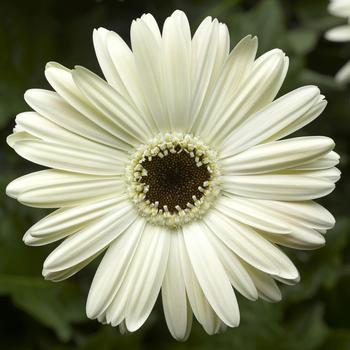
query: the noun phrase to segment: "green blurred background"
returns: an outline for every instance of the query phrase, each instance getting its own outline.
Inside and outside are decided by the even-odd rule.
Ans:
[[[318,349],[350,350],[350,261],[348,253],[350,246],[349,231],[350,227],[349,206],[350,183],[348,158],[350,143],[350,88],[338,86],[331,77],[350,57],[350,43],[339,44],[327,42],[323,37],[325,30],[346,21],[327,14],[328,0],[211,0],[124,1],[112,0],[26,0],[0,0],[0,140],[1,190],[0,221],[0,349],[88,350],[131,349],[236,349],[242,350],[265,349],[307,350]],[[77,64],[85,66],[100,74],[92,44],[92,29],[103,26],[116,31],[128,42],[130,21],[145,12],[151,12],[160,23],[176,8],[185,10],[194,29],[206,15],[216,16],[229,26],[233,45],[246,34],[258,34],[261,53],[276,47],[284,49],[291,59],[290,69],[282,93],[306,84],[317,84],[330,102],[327,109],[317,121],[302,130],[301,134],[330,136],[337,142],[336,150],[342,157],[341,168],[343,175],[335,192],[321,201],[337,218],[337,226],[327,234],[327,245],[318,251],[310,252],[287,251],[301,272],[301,282],[296,286],[282,287],[283,301],[275,305],[262,301],[251,302],[239,297],[242,318],[240,327],[212,337],[207,336],[196,323],[187,343],[177,343],[169,336],[159,303],[144,327],[135,334],[121,336],[118,330],[87,319],[85,315],[85,300],[98,260],[67,281],[56,284],[41,278],[41,266],[52,246],[35,248],[25,247],[21,237],[29,227],[45,214],[43,210],[27,208],[6,197],[4,191],[6,184],[12,179],[39,168],[15,155],[5,142],[6,136],[11,132],[16,114],[28,109],[23,100],[23,92],[30,87],[49,87],[44,78],[43,70],[46,62],[54,60],[71,67]]]

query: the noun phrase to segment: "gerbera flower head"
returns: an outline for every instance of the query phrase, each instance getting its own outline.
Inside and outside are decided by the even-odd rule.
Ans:
[[[314,136],[283,139],[315,119],[325,109],[326,101],[316,86],[302,87],[274,100],[288,71],[288,59],[281,50],[275,49],[257,58],[257,37],[244,37],[230,52],[230,40],[227,26],[210,17],[204,19],[192,36],[186,14],[176,10],[165,22],[162,31],[149,13],[133,22],[131,28],[131,48],[115,33],[102,28],[95,30],[93,36],[96,54],[107,82],[83,67],[66,68],[56,63],[48,63],[44,74],[55,91],[34,89],[25,92],[25,99],[34,111],[18,114],[13,134],[8,137],[8,143],[21,157],[50,168],[20,177],[8,185],[7,194],[28,206],[57,209],[30,228],[24,235],[25,244],[37,246],[65,239],[45,260],[43,274],[46,279],[59,281],[74,275],[100,254],[104,254],[91,285],[86,307],[88,317],[119,327],[123,331],[136,331],[148,318],[160,293],[168,329],[177,340],[187,339],[191,328],[193,314],[209,335],[238,325],[240,318],[235,292],[251,300],[261,298],[274,302],[282,298],[276,281],[292,285],[300,280],[297,269],[278,245],[307,250],[324,245],[324,234],[335,224],[332,215],[313,200],[331,193],[340,173],[335,167],[339,158],[333,150],[334,142],[326,137]]]
[[[347,18],[347,24],[342,25],[331,29],[326,32],[325,36],[328,40],[336,42],[346,42],[350,41],[350,0],[331,0],[328,9],[329,13],[334,16]],[[346,83],[350,81],[350,60],[338,71],[335,77],[336,81],[342,84]]]

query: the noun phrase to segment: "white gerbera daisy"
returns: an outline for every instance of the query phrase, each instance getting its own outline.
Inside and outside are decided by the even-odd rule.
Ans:
[[[192,322],[192,313],[210,335],[226,328],[238,326],[240,317],[234,290],[253,301],[259,297],[271,301],[281,300],[281,294],[275,280],[288,284],[299,281],[298,270],[277,245],[303,249],[318,248],[324,244],[324,233],[334,225],[334,217],[313,200],[331,193],[340,173],[335,167],[340,157],[332,150],[335,142],[325,137],[300,137],[277,141],[314,120],[327,105],[316,86],[302,87],[273,101],[283,82],[288,68],[288,60],[281,50],[272,50],[256,59],[257,39],[248,35],[230,52],[227,26],[209,17],[202,22],[192,37],[188,21],[183,11],[175,11],[165,22],[161,33],[154,19],[149,13],[133,22],[131,28],[131,50],[117,34],[102,28],[94,31],[94,45],[106,82],[85,68],[68,69],[56,63],[49,63],[44,71],[55,92],[35,89],[26,92],[25,100],[36,111],[18,114],[13,135],[8,136],[8,143],[22,157],[52,169],[29,174],[13,181],[7,188],[8,195],[29,206],[58,209],[31,227],[24,236],[25,243],[34,247],[66,238],[46,259],[43,270],[46,279],[60,281],[73,275],[107,249],[92,282],[87,302],[87,316],[115,326],[119,324],[122,331],[135,331],[147,320],[160,292],[167,324],[174,338],[181,340],[188,338]]]
[[[346,42],[350,41],[350,0],[331,0],[328,9],[329,13],[335,16],[339,17],[343,17],[347,18],[348,22],[347,24],[339,26],[329,30],[325,34],[325,36],[328,40],[336,42]],[[339,70],[335,77],[336,81],[342,84],[346,83],[350,81],[350,60]]]

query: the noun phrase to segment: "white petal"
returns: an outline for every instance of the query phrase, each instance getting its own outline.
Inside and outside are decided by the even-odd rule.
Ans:
[[[89,149],[102,154],[109,154],[121,158],[126,158],[123,152],[90,140],[66,129],[65,126],[61,126],[49,120],[34,112],[26,112],[16,115],[16,122],[19,127],[30,134],[45,141],[57,143],[64,145],[66,147],[71,147],[71,146],[84,149]]]
[[[44,263],[43,274],[46,279],[50,279],[52,275],[75,266],[87,260],[104,249],[126,229],[137,218],[137,213],[133,210],[133,206],[124,200],[113,212],[109,213],[101,219],[97,221],[71,236],[64,241],[48,256]]]
[[[343,42],[350,41],[350,25],[342,25],[329,30],[325,33],[325,36],[327,40],[338,42]]]
[[[133,285],[128,298],[128,303],[125,312],[125,320],[127,329],[132,332],[140,328],[146,320],[151,312],[158,296],[166,269],[169,252],[171,232],[163,227],[154,226],[147,224],[134,257],[128,273],[133,277]]]
[[[335,76],[335,80],[340,84],[345,84],[349,82],[350,80],[350,61],[349,61],[339,70]]]
[[[222,23],[217,23],[217,19],[214,19],[211,26],[213,34],[217,32],[212,44],[208,49],[211,52],[202,52],[206,49],[203,44],[208,42],[209,34],[203,32],[205,28],[211,20],[211,17],[207,17],[198,28],[192,39],[192,74],[198,74],[197,78],[192,75],[191,81],[192,89],[191,87],[192,93],[197,93],[194,86],[196,81],[200,80],[201,88],[198,85],[198,93],[203,95],[205,87],[206,81],[210,75],[210,77],[206,91],[204,100],[202,102],[202,106],[199,105],[200,101],[197,101],[197,109],[198,113],[196,113],[194,107],[191,112],[192,123],[202,120],[202,112],[206,110],[207,106],[215,88],[224,66],[229,56],[230,48],[230,34],[226,25]],[[213,65],[212,67],[208,66],[208,71],[205,67],[206,72],[204,72],[204,61],[210,63],[209,55],[212,55]],[[196,126],[192,124],[190,131],[196,133]],[[203,70],[202,73],[196,72],[196,67]],[[194,97],[191,101],[195,102]],[[202,109],[198,110],[199,106]],[[201,51],[199,48],[200,45]]]
[[[215,84],[216,81],[219,75],[220,74],[225,63],[228,58],[230,50],[230,36],[229,31],[227,25],[223,23],[219,23],[219,29],[218,44],[216,53],[216,57],[214,66],[210,85]],[[213,86],[209,86],[209,89],[212,90]]]
[[[209,91],[208,90],[211,80],[214,80],[213,73],[216,60],[216,52],[218,48],[219,40],[219,24],[217,20],[212,21],[211,17],[206,17],[199,26],[193,36],[192,43],[191,72],[191,91],[192,95],[191,100],[191,106],[190,117],[193,123],[195,120],[202,107],[203,102]]]
[[[329,181],[333,183],[337,182],[340,178],[341,177],[341,173],[339,169],[333,167],[333,168],[319,170],[307,171],[292,168],[287,170],[286,173],[296,175],[300,175],[305,176],[312,177],[316,179],[323,179],[327,181]]]
[[[333,167],[337,165],[339,162],[340,157],[339,156],[336,152],[332,151],[327,154],[314,161],[295,167],[293,168],[296,170],[308,170],[310,171],[315,170],[328,169]]]
[[[7,137],[6,140],[7,144],[12,148],[14,148],[16,143],[21,141],[32,140],[38,140],[38,138],[29,133],[25,131],[19,131],[15,130],[15,132]]]
[[[267,142],[285,136],[303,126],[313,118],[314,118],[321,112],[317,109],[316,115],[312,108],[322,102],[322,110],[324,102],[320,100],[320,93],[318,88],[314,86],[306,86],[295,90],[281,97],[273,102],[263,109],[252,116],[231,133],[230,137],[224,142],[221,149],[224,156],[237,154],[251,147],[263,142]],[[312,111],[311,115],[307,112]]]
[[[191,265],[183,237],[181,234],[181,238],[179,237],[180,250],[181,258],[181,265],[185,282],[187,295],[192,309],[195,316],[198,321],[203,327],[208,334],[214,334],[218,332],[220,327],[221,322],[208,302],[207,298],[205,296]]]
[[[153,136],[144,121],[142,116],[132,105],[128,100],[121,95],[103,80],[90,71],[82,67],[76,67],[72,74],[74,81],[80,90],[84,92],[91,104],[111,121],[113,125],[113,129],[117,136],[125,142],[130,144],[136,146],[139,141],[146,141]]]
[[[286,70],[286,60],[283,52],[279,50],[273,50],[273,51],[261,57],[255,62],[253,70],[249,77],[246,78],[236,93],[231,95],[231,100],[223,101],[220,107],[220,112],[215,112],[214,116],[217,116],[213,123],[207,123],[206,128],[202,133],[209,143],[219,147],[221,142],[231,134],[239,124],[243,122],[255,112],[269,104],[276,95],[281,84],[281,76],[284,78]]]
[[[238,202],[241,204],[246,205],[246,210],[256,214],[256,220],[259,220],[258,216],[262,216],[262,214],[266,215],[266,220],[276,220],[276,222],[284,223],[283,225],[285,229],[284,233],[287,234],[292,232],[290,227],[294,227],[295,225],[304,226],[308,228],[319,230],[329,230],[334,226],[335,220],[332,214],[318,203],[312,201],[298,202],[292,202],[276,201],[239,197],[231,195],[228,197],[234,202]],[[255,226],[251,223],[246,222],[244,223],[264,231],[274,233],[280,233],[276,230],[268,229],[268,230]],[[232,214],[228,215],[233,217]]]
[[[194,271],[206,297],[216,313],[223,322],[229,326],[233,327],[238,326],[240,318],[238,306],[235,295],[227,275],[213,248],[203,232],[203,230],[197,222],[182,226],[185,242],[188,254]]]
[[[116,177],[101,177],[71,173],[52,169],[49,169],[28,174],[12,181],[7,187],[6,192],[9,196],[29,205],[43,207],[54,207],[70,206],[78,204],[82,202],[93,201],[100,197],[110,197],[114,195],[120,195],[123,191],[123,179]]]
[[[192,312],[189,305],[186,294],[186,288],[181,266],[181,256],[180,251],[181,247],[181,243],[178,236],[183,234],[177,230],[171,233],[171,243],[167,268],[162,287],[162,299],[165,318],[170,332],[175,339],[185,341],[189,335],[192,324]]]
[[[325,240],[324,236],[315,230],[310,228],[299,226],[301,225],[296,225],[291,228],[291,233],[286,235],[276,235],[265,233],[260,233],[265,237],[272,242],[276,243],[276,244],[296,249],[300,249],[307,250],[317,249],[321,247],[325,244]]]
[[[250,300],[255,300],[258,298],[258,294],[254,284],[252,280],[246,270],[241,263],[239,259],[214,233],[210,232],[211,233],[207,233],[208,238],[216,251],[218,256],[222,263],[233,287],[241,293],[245,297]]]
[[[327,105],[327,101],[325,100],[323,95],[320,95],[317,101],[305,114],[301,116],[301,118],[295,120],[291,123],[287,125],[276,133],[272,135],[263,142],[269,142],[277,140],[289,135],[302,128],[311,122],[319,116],[323,111]]]
[[[202,125],[203,113],[208,109],[208,104],[211,100],[219,78],[222,72],[229,55],[230,43],[229,33],[226,25],[218,22],[216,18],[212,21],[212,17],[207,17],[202,22],[196,31],[192,39],[191,88],[192,97],[191,114],[190,116],[192,120],[188,131],[196,133],[200,131],[198,124]],[[230,68],[230,65],[225,66]]]
[[[169,118],[169,123],[172,131],[182,132],[186,130],[189,123],[190,101],[191,96],[190,91],[190,85],[191,35],[188,21],[186,15],[181,11],[177,10],[172,15],[166,19],[163,29],[162,61],[163,65],[163,90]]]
[[[117,148],[128,151],[130,150],[130,144],[126,143],[121,139],[119,138],[120,134],[120,129],[116,127],[115,123],[114,123],[89,102],[84,94],[76,85],[72,77],[72,72],[66,68],[55,63],[49,63],[46,68],[45,75],[50,84],[58,93],[67,102],[91,121],[107,132],[114,136],[114,143]]]
[[[35,224],[28,230],[26,234],[30,235],[24,243],[31,245],[47,244],[59,240],[78,231],[83,227],[89,224],[94,220],[98,219],[114,209],[114,208],[118,203],[127,199],[125,195],[117,196],[99,201],[95,201],[91,203],[76,206],[69,208],[61,208],[53,212]]]
[[[335,220],[331,213],[323,207],[317,203],[312,201],[298,202],[275,201],[252,199],[248,199],[253,203],[264,208],[270,209],[276,213],[276,215],[283,215],[286,221],[286,227],[288,223],[294,224],[299,223],[300,226],[304,226],[315,229],[320,230],[327,230],[332,228],[335,224]]]
[[[335,16],[344,17],[350,17],[350,5],[348,0],[331,0],[329,4],[328,9],[329,13],[330,13]]]
[[[263,175],[231,176],[222,176],[222,181],[224,190],[230,193],[251,198],[276,200],[289,201],[303,201],[322,197],[333,191],[335,186],[331,181],[320,178],[315,178],[310,176],[287,174],[263,174]]]
[[[164,101],[162,89],[162,78],[160,54],[161,50],[161,39],[159,33],[151,26],[149,24],[145,17],[132,22],[130,36],[131,34],[131,42],[138,73],[142,77],[140,80],[142,90],[145,97],[145,100],[154,120],[160,131],[169,131],[170,129],[166,108]]]
[[[235,196],[225,197],[227,196],[222,196],[216,200],[215,206],[217,210],[226,215],[245,224],[264,231],[281,234],[285,234],[291,231],[285,226],[286,218],[280,215],[276,215],[275,211],[265,207],[261,204],[254,203],[251,199]]]
[[[87,301],[86,310],[88,318],[96,318],[103,314],[112,301],[124,280],[136,250],[145,226],[145,220],[138,218],[124,233],[113,242],[111,244],[103,258],[96,272],[92,283],[90,289]]]
[[[77,264],[63,269],[53,270],[48,273],[47,271],[43,270],[43,271],[44,278],[54,282],[59,282],[69,278],[81,270],[97,257],[101,252],[102,251],[98,251],[97,253],[91,256]]]
[[[39,140],[23,140],[15,143],[14,146],[15,151],[22,157],[32,162],[45,166],[71,172],[95,175],[107,176],[124,174],[125,170],[125,163],[126,155],[121,153],[116,156],[116,154],[106,155],[108,154],[102,154],[86,148],[85,150],[71,146],[67,147],[56,143]]]
[[[252,267],[245,263],[245,266],[257,289],[260,297],[265,300],[271,302],[277,302],[281,300],[282,296],[279,288],[273,278],[265,273],[258,270]]]
[[[104,28],[97,28],[99,29],[94,29],[93,34],[93,40],[95,51],[99,64],[104,75],[108,83],[116,89],[120,93],[125,96],[128,96],[125,89],[117,70],[114,64],[111,56],[108,50],[107,45],[107,38],[110,32],[110,31]]]
[[[148,13],[141,15],[141,20],[146,24],[153,34],[156,39],[156,40],[160,41],[161,39],[161,35],[159,27],[156,20],[155,19],[152,14]]]
[[[212,210],[203,218],[208,227],[236,254],[241,258],[258,269],[270,274],[289,279],[294,279],[299,275],[298,272],[293,264],[287,256],[272,244],[263,238],[254,230],[248,226],[244,225],[225,216],[215,210]]]
[[[253,113],[258,111],[273,101],[277,95],[284,81],[288,71],[289,65],[289,58],[285,56],[285,53],[279,49],[274,49],[267,52],[260,56],[254,63],[253,70],[251,74],[252,76],[261,70],[264,66],[266,61],[273,61],[273,57],[276,55],[280,55],[283,59],[283,63],[281,66],[279,71],[272,73],[268,82],[269,85],[266,86],[264,93],[262,93],[258,101],[252,108],[251,112]],[[249,77],[246,79],[250,79]],[[269,88],[266,87],[269,86]]]
[[[114,327],[120,325],[123,321],[125,324],[125,311],[129,298],[129,296],[132,290],[134,281],[130,277],[128,272],[120,287],[116,292],[115,296],[111,303],[107,308],[105,313],[106,323],[110,324]],[[103,313],[98,317],[102,317]]]
[[[302,137],[272,142],[256,146],[234,156],[221,160],[221,166],[226,173],[237,175],[253,174],[257,174],[295,167],[316,160],[332,150],[334,146],[334,141],[330,138],[318,136]]]
[[[126,92],[134,106],[142,116],[145,122],[152,131],[153,129],[156,135],[159,131],[159,130],[155,124],[152,116],[147,107],[141,87],[141,79],[143,79],[138,73],[134,56],[130,48],[118,34],[111,31],[108,35],[106,44],[108,52],[115,67],[116,74],[118,74]]]
[[[222,117],[223,111],[237,94],[243,82],[253,69],[253,64],[257,49],[257,38],[255,37],[247,36],[240,41],[231,52],[220,74],[211,94],[208,97],[198,121],[194,129],[197,133],[201,134],[205,130],[207,126],[213,127]]]
[[[56,92],[40,89],[30,89],[25,92],[24,97],[29,106],[31,107],[41,115],[52,122],[76,134],[88,139],[113,147],[118,147],[115,138],[108,132],[93,122],[70,105],[61,97]]]

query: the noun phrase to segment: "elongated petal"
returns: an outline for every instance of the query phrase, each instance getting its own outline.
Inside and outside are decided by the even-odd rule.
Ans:
[[[294,167],[295,170],[302,170],[309,171],[327,169],[331,168],[337,165],[339,162],[340,157],[339,156],[336,152],[332,151],[327,154],[314,161],[306,163],[305,164]]]
[[[150,26],[148,21],[144,17],[132,22],[130,35],[132,47],[138,72],[138,74],[143,77],[140,81],[145,100],[154,120],[160,131],[169,131],[170,129],[169,121],[166,108],[164,101],[162,89],[162,75],[160,53],[162,49],[161,38],[159,33],[154,28],[154,26]]]
[[[115,195],[119,195],[124,191],[122,186],[123,182],[121,178],[115,177],[100,177],[96,176],[71,173],[52,169],[40,171],[28,174],[14,180],[7,187],[6,192],[9,196],[25,202],[25,204],[42,207],[52,207],[71,206],[86,201],[96,201],[96,198],[103,196],[108,197]]]
[[[152,137],[152,135],[139,112],[134,108],[131,103],[99,77],[90,71],[82,67],[76,67],[73,71],[72,75],[75,83],[86,95],[89,101],[103,114],[112,122],[114,126],[113,128],[118,137],[127,143],[137,146],[137,140],[147,141],[147,138]]]
[[[227,197],[222,195],[215,204],[216,209],[228,216],[245,224],[264,231],[269,232],[283,234],[290,232],[290,229],[286,225],[286,218],[282,216],[276,215],[276,211],[264,207],[262,202],[260,205],[247,198],[236,196]]]
[[[102,71],[108,83],[116,89],[117,91],[127,97],[127,93],[116,68],[107,47],[107,38],[110,32],[110,31],[104,28],[97,28],[99,29],[94,29],[93,34],[93,40],[96,56]]]
[[[16,124],[23,130],[42,140],[60,144],[64,147],[71,147],[71,146],[84,149],[90,149],[98,153],[114,155],[119,158],[126,158],[125,154],[118,150],[90,140],[84,137],[80,136],[49,120],[34,112],[26,112],[16,115]]]
[[[252,38],[251,36],[247,36],[240,41],[231,52],[221,71],[218,79],[214,86],[213,91],[208,97],[201,114],[198,119],[195,129],[196,132],[201,133],[206,127],[208,123],[212,126],[222,118],[222,113],[228,102],[231,103],[233,97],[238,94],[238,90],[243,82],[253,69],[253,64],[257,49],[257,38]]]
[[[106,311],[99,315],[98,318],[105,317],[106,323],[110,324],[114,327],[119,325],[123,323],[125,324],[125,312],[128,301],[128,298],[132,290],[134,281],[130,278],[132,277],[135,278],[135,276],[130,276],[129,269],[124,279],[116,293],[112,301],[108,307],[107,307]]]
[[[138,73],[134,55],[129,47],[119,35],[111,31],[107,35],[106,43],[107,49],[116,71],[119,76],[130,101],[138,112],[142,117],[145,123],[149,126],[150,130],[154,130],[155,134],[159,132],[157,125],[155,124],[152,116],[147,106],[141,87],[141,80],[142,78]]]
[[[181,11],[177,10],[172,15],[166,19],[163,29],[162,43],[163,83],[163,90],[167,108],[171,130],[180,132],[186,130],[189,121],[190,103],[190,92],[191,46],[191,35],[188,21],[186,15]]]
[[[282,174],[264,174],[262,175],[234,176],[223,176],[222,180],[225,191],[242,196],[251,198],[277,200],[288,201],[303,201],[322,197],[333,191],[335,186],[332,181],[322,179],[304,175]]]
[[[229,326],[233,327],[238,326],[240,319],[238,305],[232,287],[225,271],[210,243],[203,233],[203,229],[196,222],[183,226],[184,239],[189,257],[195,273],[206,297],[213,308],[221,320]]]
[[[51,275],[72,267],[85,261],[104,249],[125,230],[128,226],[132,224],[137,215],[130,204],[124,202],[112,212],[108,214],[102,219],[97,221],[71,236],[61,243],[47,258],[44,263],[43,274],[46,279],[50,279]]]
[[[291,123],[286,125],[285,127],[281,129],[276,133],[270,136],[270,137],[263,141],[265,143],[277,140],[289,135],[302,128],[306,125],[310,123],[320,115],[323,111],[327,105],[327,101],[325,100],[323,95],[319,95],[318,100],[314,104],[302,117],[295,120]]]
[[[345,83],[349,82],[350,78],[350,61],[349,61],[336,73],[335,78],[335,80],[340,84],[345,84]]]
[[[329,4],[328,9],[329,13],[330,13],[335,16],[344,17],[350,17],[350,5],[348,1],[349,0],[331,0]]]
[[[216,53],[219,42],[218,38],[219,36],[219,24],[217,20],[212,21],[212,17],[206,17],[201,23],[195,32],[192,40],[191,73],[191,106],[190,115],[191,121],[190,126],[196,120],[197,116],[201,109],[209,88],[210,82],[214,80],[213,73],[216,60]]]
[[[69,267],[48,272],[44,270],[43,269],[43,274],[45,278],[51,281],[55,282],[59,282],[69,278],[81,270],[85,267],[99,255],[103,251],[98,251],[97,253],[87,258],[79,263]]]
[[[329,30],[325,33],[325,36],[327,40],[338,42],[346,42],[350,40],[350,25],[342,25]]]
[[[134,331],[141,327],[148,317],[156,301],[162,284],[167,265],[170,243],[170,236],[171,232],[161,227],[147,225],[144,232],[136,252],[129,272],[130,276],[134,276],[132,289],[128,298],[128,302],[125,313],[125,320],[126,326],[129,331]]]
[[[82,226],[65,231],[59,234],[49,235],[44,235],[37,237],[32,235],[30,231],[29,230],[24,234],[22,239],[25,244],[29,246],[41,246],[49,244],[55,242],[64,238],[72,234],[73,234],[83,227],[83,224]]]
[[[146,13],[141,16],[140,20],[147,25],[148,29],[151,31],[154,36],[154,37],[158,42],[161,41],[161,33],[158,25],[157,22],[152,14],[148,13]]]
[[[319,111],[314,115],[314,111],[309,117],[308,111],[320,102],[320,93],[318,88],[314,86],[307,86],[295,90],[281,97],[273,102],[263,109],[252,116],[244,123],[232,132],[231,134],[223,144],[221,148],[224,156],[237,154],[251,147],[263,142],[272,141],[277,134],[279,139],[296,130],[300,127],[304,126],[305,120],[309,121],[318,115]]]
[[[19,131],[16,130],[13,134],[9,135],[6,139],[7,144],[12,148],[14,148],[16,143],[23,141],[30,140],[39,140],[38,138],[31,134],[25,131]]]
[[[181,246],[180,250],[181,258],[181,265],[185,282],[187,295],[192,309],[195,316],[198,321],[203,327],[208,334],[214,334],[218,332],[220,328],[221,322],[206,298],[191,265],[186,248],[183,236],[182,234],[179,238],[179,242]]]
[[[331,138],[314,136],[312,137],[302,137],[273,142],[253,147],[241,153],[231,157],[226,158],[221,161],[223,169],[225,169],[225,173],[241,175],[266,173],[299,166],[317,159],[329,152],[334,148],[334,142]]]
[[[225,216],[213,209],[204,219],[208,227],[234,252],[241,258],[253,266],[262,271],[267,273],[289,279],[297,278],[298,272],[292,262],[280,250],[263,238],[254,230],[248,226],[244,225]]]
[[[321,247],[325,244],[325,240],[324,236],[317,231],[313,229],[301,226],[296,224],[291,227],[291,233],[282,236],[280,235],[275,235],[267,233],[260,233],[265,237],[272,242],[276,243],[276,244],[296,249],[300,249],[307,250],[317,249]]]
[[[286,172],[281,172],[284,174],[299,175],[303,176],[312,177],[316,179],[321,179],[335,183],[340,179],[341,175],[341,173],[339,169],[333,167],[333,168],[317,170],[307,171],[292,168],[285,171]]]
[[[118,203],[127,199],[125,195],[120,195],[90,203],[66,208],[61,208],[53,212],[38,222],[29,229],[26,234],[32,236],[29,243],[26,239],[24,243],[31,245],[34,243],[38,244],[41,243],[50,243],[59,240],[78,231],[83,227],[89,224],[94,220],[101,218],[109,212],[113,210]]]
[[[181,247],[179,240],[179,235],[182,235],[182,232],[172,232],[170,251],[169,252],[169,258],[167,268],[162,286],[162,300],[165,317],[169,330],[174,338],[178,340],[185,340],[189,335],[189,331],[192,324],[192,314],[186,294],[186,288],[181,266],[181,255],[180,251]]]
[[[74,108],[55,92],[41,89],[30,89],[25,92],[24,97],[29,106],[31,107],[41,115],[52,122],[76,134],[88,139],[113,147],[113,148],[118,147],[118,143],[113,135],[89,119],[84,115]]]
[[[333,227],[335,223],[335,220],[332,214],[318,203],[311,201],[301,201],[297,202],[277,201],[253,199],[248,200],[253,203],[259,207],[264,208],[269,209],[276,213],[276,215],[281,215],[286,221],[286,227],[288,222],[294,223],[298,223],[302,226],[304,226],[318,230],[327,230]]]
[[[206,233],[208,238],[216,251],[218,256],[222,263],[233,287],[249,300],[255,300],[259,297],[255,286],[253,282],[240,260],[214,233],[210,231]],[[203,231],[208,231],[208,229],[206,230]]]
[[[129,151],[131,146],[124,139],[120,139],[120,129],[106,116],[97,109],[97,108],[87,101],[86,97],[82,91],[78,88],[73,79],[72,75],[72,71],[56,63],[49,63],[46,68],[45,75],[50,84],[62,98],[91,121],[107,132],[114,136],[114,143],[117,148]]]
[[[41,165],[70,172],[74,172],[86,174],[106,176],[113,175],[122,175],[125,171],[124,156],[118,158],[113,155],[102,154],[91,150],[84,150],[80,148],[72,147],[66,148],[59,144],[40,140],[25,140],[14,143],[14,150],[21,156],[26,159]]]
[[[231,94],[231,100],[223,101],[220,107],[220,112],[218,111],[210,117],[211,122],[206,124],[206,129],[202,131],[203,137],[219,148],[221,142],[229,136],[237,127],[241,123],[258,110],[268,105],[275,96],[280,86],[276,89],[275,84],[280,82],[280,76],[285,76],[286,69],[285,68],[286,63],[284,53],[279,50],[275,50],[258,59],[254,65],[253,71],[240,87],[236,94]],[[274,91],[273,97],[265,98],[266,91]]]
[[[105,311],[112,301],[124,280],[138,245],[138,243],[145,227],[145,221],[141,218],[135,220],[134,224],[129,227],[126,231],[111,244],[101,262],[96,272],[92,283],[90,289],[87,301],[86,311],[89,318],[97,318]]]
[[[260,297],[265,300],[271,302],[277,302],[281,300],[282,296],[280,290],[272,277],[246,264],[245,266],[257,289]]]

